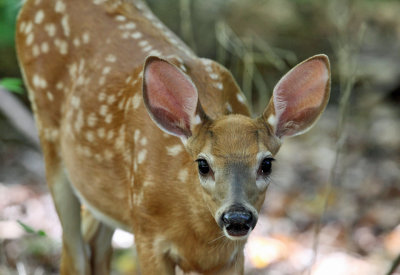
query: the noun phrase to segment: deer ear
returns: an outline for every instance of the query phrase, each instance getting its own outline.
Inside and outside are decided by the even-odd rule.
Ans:
[[[273,95],[261,118],[272,127],[276,136],[280,138],[284,136],[293,136],[301,134],[309,130],[317,120],[325,108],[329,99],[330,89],[330,69],[329,60],[326,55],[316,55],[304,61],[296,66],[283,77],[274,88]]]
[[[157,124],[159,128],[170,134],[186,139],[192,135],[192,125],[201,122],[200,116],[197,116],[198,102],[198,95],[197,90],[194,84],[188,76],[182,72],[174,65],[165,60],[150,55],[145,61],[143,79],[143,99],[148,112],[153,121]]]

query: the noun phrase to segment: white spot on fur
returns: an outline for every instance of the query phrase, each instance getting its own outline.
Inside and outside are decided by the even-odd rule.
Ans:
[[[108,110],[108,106],[106,105],[102,105],[101,104],[99,113],[100,115],[105,117],[107,114]]]
[[[104,92],[100,92],[98,96],[98,100],[101,102],[105,100],[106,98],[106,94]]]
[[[113,95],[109,95],[107,99],[107,104],[111,105],[112,104],[116,101],[115,95],[111,94]]]
[[[130,22],[124,25],[125,29],[127,29],[131,30],[136,28],[136,24],[134,22]]]
[[[109,72],[110,74],[111,68],[107,66],[108,67],[104,67],[102,71],[102,74],[107,75]]]
[[[93,0],[93,3],[96,5],[100,5],[106,2],[106,0]]]
[[[151,180],[147,179],[148,180],[143,181],[143,187],[147,187],[154,184],[155,183]]]
[[[146,137],[144,137],[140,140],[140,144],[143,146],[147,145],[148,141]]]
[[[77,117],[75,121],[74,127],[77,132],[81,132],[80,131],[84,124],[83,116],[83,112],[84,111],[80,110],[79,109]]]
[[[107,55],[106,60],[105,58],[106,62],[110,62],[111,63],[116,62],[116,56],[112,54],[108,54],[110,55]]]
[[[167,153],[168,155],[173,156],[177,156],[181,151],[182,153],[183,149],[182,145],[178,144],[174,145],[166,147]]]
[[[142,49],[143,52],[147,52],[153,49],[154,48],[150,45],[147,46]]]
[[[211,79],[216,80],[220,77],[218,75],[214,73],[210,73],[209,75]]]
[[[40,11],[37,11],[35,15],[34,22],[37,24],[41,24],[44,18],[44,14],[43,10],[38,10]]]
[[[51,23],[49,23],[45,25],[45,30],[50,37],[54,37],[56,33],[56,28],[55,24]]]
[[[114,137],[114,131],[113,130],[109,130],[107,134],[107,139],[110,140]]]
[[[68,15],[64,15],[61,20],[61,24],[63,29],[64,35],[68,37],[70,34],[70,28],[68,20]]]
[[[54,98],[53,94],[49,91],[47,93],[47,99],[48,97],[49,101],[53,101],[54,99]]]
[[[47,128],[43,130],[44,132],[44,136],[46,140],[54,142],[52,141],[54,141],[59,137],[59,133],[58,129],[51,128]]]
[[[136,129],[134,133],[134,141],[136,144],[139,140],[140,136],[140,130],[138,129]]]
[[[43,53],[47,53],[49,50],[49,46],[47,42],[42,42],[41,47],[41,49]]]
[[[24,21],[22,21],[19,25],[19,31],[20,33],[24,33],[25,31],[26,26],[26,22]]]
[[[92,112],[92,113],[89,114],[87,118],[87,123],[89,127],[93,127],[95,126],[97,122],[97,118],[96,114]]]
[[[104,158],[108,161],[110,161],[113,157],[114,156],[113,152],[108,149],[107,148],[104,152]]]
[[[73,39],[73,44],[75,47],[79,47],[80,45],[80,39],[77,37]]]
[[[112,122],[112,118],[113,118],[112,114],[107,114],[106,119],[105,117],[105,122],[109,124]]]
[[[220,90],[224,89],[223,88],[223,86],[222,82],[218,82],[213,84],[214,86],[215,87]]]
[[[210,59],[208,59],[202,58],[201,61],[205,66],[211,66],[212,62]]]
[[[87,131],[86,134],[86,138],[89,142],[93,142],[95,138],[93,132],[91,131]]]
[[[82,40],[84,44],[88,44],[90,40],[90,34],[88,32],[84,32],[86,33],[83,33],[82,38]]]
[[[64,40],[63,40],[56,38],[54,42],[55,46],[59,49],[60,54],[65,55],[68,53],[68,43]]]
[[[136,205],[140,205],[142,203],[143,199],[143,190],[140,190],[142,191],[138,194],[133,194],[133,201],[134,201]]]
[[[160,51],[156,50],[152,50],[147,54],[154,56],[161,56],[162,54]]]
[[[127,84],[132,80],[132,76],[128,76],[125,80],[126,85]]]
[[[72,96],[71,101],[71,105],[74,107],[72,108],[78,109],[80,105],[80,98],[75,96]]]
[[[140,105],[141,101],[141,97],[140,93],[136,93],[133,97],[132,100],[132,104],[134,109],[137,109]]]
[[[122,22],[126,20],[126,17],[122,15],[117,15],[115,18],[116,21],[118,21]]]
[[[103,157],[98,153],[96,153],[94,157],[95,157],[95,158],[98,162],[102,162],[103,161]]]
[[[143,36],[141,32],[136,32],[132,34],[131,33],[131,37],[135,39],[139,39]]]
[[[84,76],[83,75],[79,75],[78,79],[76,81],[77,86],[83,85],[85,81]]]
[[[99,79],[98,84],[101,86],[105,84],[105,80],[106,80],[104,76],[101,76]]]
[[[64,2],[60,0],[57,0],[55,6],[55,12],[60,13],[61,13],[65,12],[66,6]]]
[[[206,66],[205,69],[208,73],[213,73],[213,70],[211,66]]]
[[[26,45],[28,46],[32,45],[32,44],[34,40],[34,35],[31,31],[31,34],[30,32],[26,38]]]
[[[74,63],[70,65],[69,69],[69,73],[71,77],[75,78],[76,74],[78,68],[76,63]]]
[[[24,33],[27,34],[28,34],[32,31],[33,27],[33,24],[30,20],[26,25],[26,27]]]
[[[33,45],[32,49],[32,53],[34,57],[36,57],[40,54],[40,50],[39,46],[35,44],[36,45]]]
[[[228,101],[225,105],[227,110],[231,113],[232,111],[232,107],[230,103]]]
[[[187,181],[189,174],[188,175],[188,170],[186,169],[181,169],[178,174],[178,178],[181,182],[185,183]]]
[[[124,136],[121,136],[121,135],[116,138],[118,139],[116,139],[114,144],[116,149],[119,150],[125,149],[124,148]]]
[[[103,128],[99,128],[98,127],[97,132],[98,137],[103,139],[105,136],[105,129]]]
[[[47,87],[47,83],[45,79],[41,78],[39,75],[35,74],[32,79],[32,81],[33,85],[37,88],[40,88],[45,89]]]
[[[146,159],[147,151],[146,149],[142,149],[138,154],[138,164],[142,164],[145,160]]]
[[[118,109],[120,110],[124,109],[125,104],[124,106],[125,103],[124,100],[121,100],[118,104]]]
[[[62,90],[64,86],[62,82],[58,82],[56,85],[56,89],[58,90]]]
[[[137,44],[141,47],[144,47],[150,44],[149,43],[147,40],[143,40],[141,41]]]
[[[237,93],[236,96],[238,101],[242,103],[245,103],[246,99],[245,98],[241,93]]]

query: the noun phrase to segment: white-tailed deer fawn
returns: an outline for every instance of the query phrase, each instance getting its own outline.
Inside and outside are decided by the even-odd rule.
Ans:
[[[20,12],[17,27],[17,48],[19,60],[34,112],[45,159],[48,184],[63,228],[63,249],[61,263],[61,274],[108,274],[111,251],[110,244],[114,228],[119,227],[134,233],[142,274],[174,274],[176,265],[184,271],[193,271],[209,274],[243,274],[243,248],[247,238],[254,227],[269,184],[272,159],[278,151],[283,137],[297,135],[308,130],[322,113],[328,101],[330,88],[330,71],[328,58],[324,55],[318,55],[306,60],[287,73],[275,87],[271,100],[260,117],[250,118],[244,97],[230,73],[222,66],[210,60],[197,57],[149,11],[142,2],[117,0],[27,0]],[[81,213],[81,203],[89,211]]]

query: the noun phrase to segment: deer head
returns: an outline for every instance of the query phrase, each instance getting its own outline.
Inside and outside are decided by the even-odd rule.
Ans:
[[[330,68],[328,58],[324,55],[316,55],[299,64],[287,73],[278,83],[274,89],[272,98],[261,116],[253,119],[242,115],[235,114],[225,115],[213,120],[206,115],[199,101],[196,86],[187,75],[174,65],[157,57],[148,57],[144,65],[143,97],[148,112],[153,121],[164,131],[181,139],[192,159],[197,162],[199,183],[202,187],[205,202],[216,222],[227,237],[233,240],[245,240],[257,223],[258,213],[264,200],[266,190],[269,185],[273,161],[284,137],[298,135],[310,129],[320,116],[328,102],[330,90]]]

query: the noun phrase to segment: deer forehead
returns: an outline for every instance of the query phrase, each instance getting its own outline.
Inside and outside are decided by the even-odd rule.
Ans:
[[[240,115],[229,115],[215,121],[209,130],[209,145],[205,153],[211,155],[216,161],[216,163],[223,163],[235,161],[250,163],[255,162],[258,152],[268,150],[264,145],[260,143],[259,134],[260,136],[260,129],[253,119]]]

